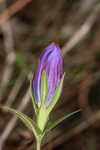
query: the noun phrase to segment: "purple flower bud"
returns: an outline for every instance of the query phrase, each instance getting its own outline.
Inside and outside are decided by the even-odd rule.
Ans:
[[[43,70],[46,72],[47,79],[48,83],[48,89],[47,96],[45,101],[45,105],[47,108],[50,103],[54,94],[55,90],[56,89],[61,78],[63,73],[62,68],[62,58],[61,51],[59,47],[59,46],[54,43],[52,43],[46,48],[45,48],[40,57],[39,61],[38,66],[34,74],[32,82],[32,89],[34,97],[35,100],[37,105],[39,106],[37,107],[40,107],[41,101],[41,78]]]

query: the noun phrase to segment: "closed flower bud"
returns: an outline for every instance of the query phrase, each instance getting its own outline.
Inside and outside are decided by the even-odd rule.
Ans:
[[[62,58],[61,51],[59,47],[59,46],[54,43],[52,43],[46,48],[45,48],[40,57],[39,61],[38,66],[34,74],[32,82],[32,92],[36,103],[39,108],[41,104],[41,82],[42,72],[45,71],[46,73],[47,81],[48,85],[48,89],[47,94],[45,101],[45,107],[48,107],[51,101],[56,89],[58,85],[60,80],[61,80],[63,74],[62,67]]]

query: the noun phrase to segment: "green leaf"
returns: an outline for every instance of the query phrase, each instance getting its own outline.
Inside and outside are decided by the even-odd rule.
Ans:
[[[44,107],[46,96],[47,96],[48,86],[46,75],[46,72],[44,71],[42,72],[41,85],[41,100],[42,98],[41,104],[41,108],[43,106]]]
[[[49,114],[50,113],[57,102],[58,101],[61,94],[63,83],[64,78],[65,74],[61,77],[63,78],[61,79],[59,84],[56,90],[55,91],[55,92],[50,104],[47,109],[47,113]]]
[[[38,112],[38,108],[33,95],[32,92],[33,92],[32,89],[32,80],[30,80],[30,93],[32,100],[33,107],[36,115],[37,117]]]
[[[37,127],[34,121],[26,115],[21,112],[20,112],[16,110],[5,106],[1,106],[1,108],[10,112],[13,114],[14,114],[25,124],[27,128],[33,132],[35,136],[38,136],[40,133],[40,131]]]
[[[44,129],[44,133],[45,133],[51,130],[52,129],[64,120],[79,112],[82,111],[80,109],[78,110],[73,112],[62,117],[49,125],[47,125],[49,126]]]

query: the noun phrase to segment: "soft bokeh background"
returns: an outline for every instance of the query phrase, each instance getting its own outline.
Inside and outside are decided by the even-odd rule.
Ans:
[[[51,115],[51,121],[52,121],[66,114],[81,108],[82,112],[75,115],[63,122],[45,136],[42,145],[42,150],[81,150],[99,150],[100,148],[100,112],[100,0],[0,0],[0,103],[20,110],[21,111],[34,118],[34,113],[29,92],[29,81],[37,65],[38,59],[43,49],[53,41],[61,46],[64,63],[64,72],[66,72],[63,91],[58,103],[53,111]],[[21,122],[14,116],[4,111],[0,111],[0,150],[31,150],[35,149],[35,139],[31,132],[27,130]]]

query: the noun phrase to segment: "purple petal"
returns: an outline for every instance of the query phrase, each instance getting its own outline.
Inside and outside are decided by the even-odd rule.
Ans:
[[[42,53],[40,57],[38,66],[34,74],[32,85],[33,90],[33,94],[36,102],[39,108],[39,103],[41,103],[41,76],[44,69],[45,71],[47,76],[48,84],[48,91],[46,101],[46,105],[45,103],[46,107],[47,107],[51,101],[53,94],[54,96],[55,89],[56,89],[61,78],[63,73],[62,68],[62,57],[60,48],[56,44],[52,43],[42,52]]]

